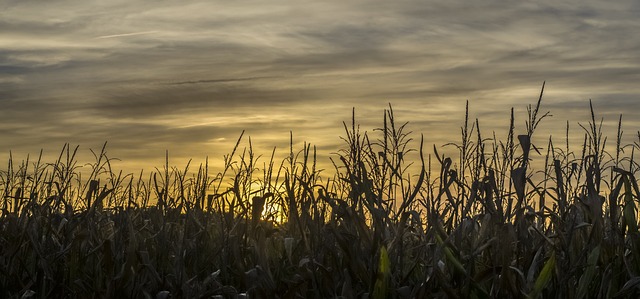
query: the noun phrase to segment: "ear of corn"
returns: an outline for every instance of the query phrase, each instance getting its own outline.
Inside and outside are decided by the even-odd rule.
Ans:
[[[556,259],[555,252],[552,252],[551,257],[545,262],[544,266],[535,281],[534,286],[532,290],[528,295],[529,298],[538,298],[541,294],[543,290],[551,280],[553,276],[555,270],[556,264]]]
[[[388,297],[388,281],[390,277],[391,272],[391,268],[388,254],[385,245],[380,248],[379,256],[378,267],[374,284],[373,288],[372,297],[374,299],[382,299]]]

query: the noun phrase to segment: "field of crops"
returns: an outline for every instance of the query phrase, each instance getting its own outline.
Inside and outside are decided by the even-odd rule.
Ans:
[[[95,152],[95,159],[88,168],[75,158],[77,148],[65,146],[56,162],[34,159],[15,164],[11,160],[0,176],[0,298],[494,298],[632,298],[640,296],[640,242],[637,207],[640,194],[635,176],[640,168],[633,155],[640,147],[640,132],[631,145],[622,144],[622,124],[608,147],[597,112],[591,109],[591,118],[582,127],[585,140],[580,147],[571,148],[568,135],[533,146],[533,136],[546,137],[535,129],[545,120],[541,91],[538,102],[528,107],[526,120],[516,119],[512,110],[509,134],[499,138],[481,131],[479,121],[464,117],[460,140],[450,144],[459,154],[454,157],[444,156],[440,147],[426,148],[421,137],[408,132],[406,125],[396,120],[390,106],[378,130],[362,132],[354,119],[344,125],[344,147],[332,156],[333,172],[317,170],[315,147],[308,145],[298,149],[291,147],[289,157],[278,162],[273,152],[259,159],[250,143],[245,148],[242,134],[222,169],[210,170],[208,165],[177,167],[166,165],[149,173],[126,175],[113,169],[104,149]],[[421,145],[411,149],[413,139]]]

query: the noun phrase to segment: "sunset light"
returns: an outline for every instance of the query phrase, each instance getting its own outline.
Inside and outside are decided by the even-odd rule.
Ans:
[[[363,1],[201,1],[9,1],[0,2],[0,225],[0,298],[538,298],[640,298],[639,154],[640,143],[640,1],[611,2],[562,0],[525,2],[437,0]]]

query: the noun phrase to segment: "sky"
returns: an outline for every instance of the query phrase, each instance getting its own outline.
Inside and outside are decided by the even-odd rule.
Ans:
[[[291,130],[297,150],[305,141],[317,146],[322,165],[329,165],[327,157],[342,147],[343,122],[351,119],[352,107],[364,132],[382,126],[383,112],[391,103],[398,122],[405,122],[416,140],[424,133],[426,149],[457,141],[464,118],[465,101],[469,101],[470,118],[478,118],[486,136],[493,130],[500,132],[508,126],[510,107],[515,107],[518,133],[523,133],[527,105],[536,103],[543,81],[547,81],[542,109],[554,115],[540,127],[542,137],[553,135],[562,138],[567,120],[578,138],[584,134],[578,124],[588,123],[590,98],[609,131],[623,112],[625,133],[631,142],[640,125],[640,2],[634,1],[425,1],[282,1],[32,1],[4,0],[0,2],[0,161],[7,161],[10,152],[18,162],[43,150],[46,156],[56,156],[64,144],[79,145],[81,155],[90,157],[89,149],[97,150],[108,140],[108,156],[120,159],[115,167],[131,172],[163,166],[165,151],[169,151],[170,164],[184,165],[190,157],[196,165],[209,157],[210,164],[219,165],[244,130],[258,153],[269,156],[274,145],[286,155]]]

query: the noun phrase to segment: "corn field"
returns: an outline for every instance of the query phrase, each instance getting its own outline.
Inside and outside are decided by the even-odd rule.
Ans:
[[[447,145],[460,154],[453,158],[442,154],[442,147],[425,148],[424,138],[409,131],[407,124],[396,121],[391,105],[385,112],[381,127],[371,132],[362,131],[354,118],[344,124],[343,147],[332,155],[332,172],[318,170],[316,149],[307,143],[298,149],[291,144],[288,157],[277,162],[275,150],[265,158],[255,153],[242,134],[220,170],[211,170],[208,164],[178,168],[167,164],[148,173],[126,174],[113,169],[105,147],[93,153],[96,160],[83,167],[76,158],[77,148],[65,144],[57,160],[28,159],[15,165],[12,158],[0,175],[0,298],[463,298],[637,298],[640,294],[640,242],[637,205],[640,193],[636,176],[640,168],[633,155],[640,146],[640,131],[632,144],[622,144],[622,117],[611,147],[593,108],[587,124],[581,126],[584,137],[580,148],[569,145],[569,124],[566,137],[533,145],[534,136],[545,137],[535,129],[550,115],[542,109],[543,87],[537,102],[528,106],[524,129],[516,129],[517,121],[512,108],[507,136],[482,135],[479,120],[469,120],[468,103],[460,140]]]

